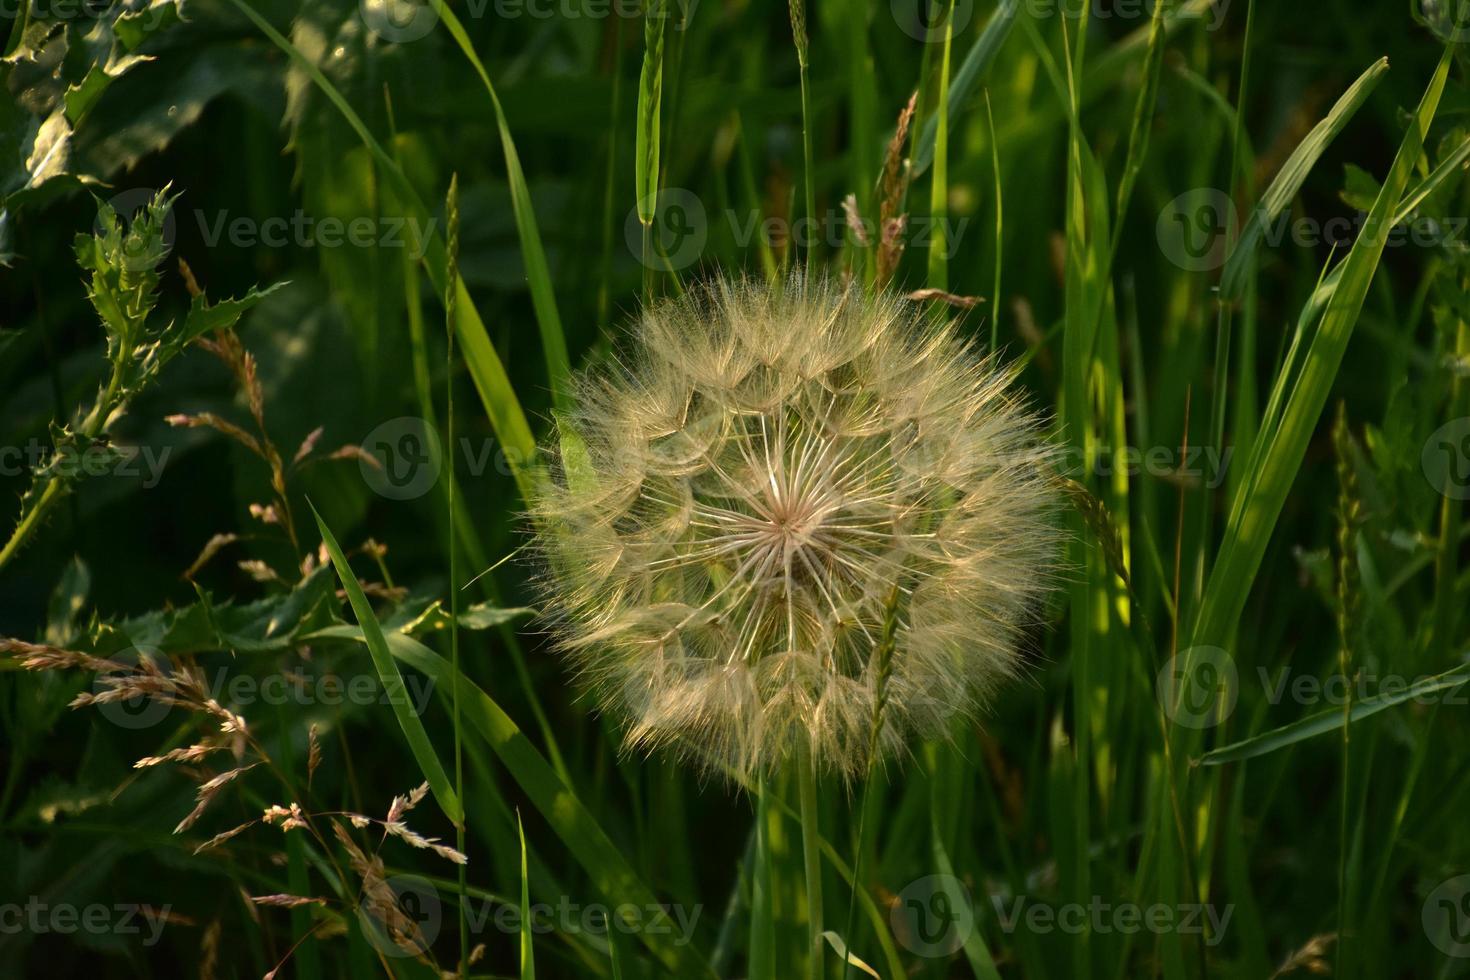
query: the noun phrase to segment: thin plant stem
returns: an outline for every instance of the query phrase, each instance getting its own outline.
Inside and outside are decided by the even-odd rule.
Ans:
[[[809,744],[802,740],[798,745],[797,762],[797,777],[801,824],[809,933],[809,977],[813,980],[822,978],[822,910],[819,817],[817,801],[815,761]]]
[[[450,636],[451,660],[455,677],[460,677],[460,651],[458,627],[459,594],[455,524],[455,416],[453,390],[455,318],[457,310],[459,222],[457,173],[451,179],[446,206],[448,227],[446,309],[446,425],[448,465],[447,501],[449,574]],[[464,863],[457,866],[459,942],[460,946],[459,975],[466,976],[469,962],[469,938],[467,916],[467,872]],[[458,799],[464,800],[462,721],[459,684],[456,680],[452,693],[452,706],[454,741],[455,792]],[[456,826],[456,849],[464,855],[466,843],[466,819],[461,819]]]

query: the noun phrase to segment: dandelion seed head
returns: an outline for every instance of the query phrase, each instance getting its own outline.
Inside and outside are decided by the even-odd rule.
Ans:
[[[926,324],[912,303],[835,284],[795,279],[777,288],[724,280],[643,312],[629,348],[580,377],[573,412],[560,419],[551,465],[532,502],[542,565],[541,583],[558,640],[601,705],[623,721],[629,747],[677,750],[718,772],[743,777],[774,770],[803,742],[821,767],[852,777],[865,771],[880,704],[879,755],[893,754],[915,740],[946,735],[957,716],[974,716],[1021,663],[1018,645],[1038,611],[1056,563],[1055,491],[1041,429],[994,362],[980,357],[949,326]]]

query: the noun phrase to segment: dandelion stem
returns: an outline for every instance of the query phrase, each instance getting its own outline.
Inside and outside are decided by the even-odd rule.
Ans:
[[[822,910],[819,818],[817,802],[815,761],[809,743],[798,739],[797,772],[810,942],[810,961],[809,978],[819,980],[822,976]]]

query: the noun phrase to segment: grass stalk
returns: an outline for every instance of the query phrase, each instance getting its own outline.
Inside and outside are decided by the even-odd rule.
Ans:
[[[823,909],[821,879],[821,855],[816,763],[809,745],[804,741],[798,741],[796,765],[803,852],[805,887],[809,933],[809,980],[820,980],[823,974],[822,963],[822,929]]]

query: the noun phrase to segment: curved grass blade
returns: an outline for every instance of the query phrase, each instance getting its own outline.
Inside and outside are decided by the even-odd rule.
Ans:
[[[325,545],[359,623],[360,631],[411,751],[435,798],[446,815],[457,827],[463,822],[463,808],[425,730],[421,719],[415,714],[406,696],[403,678],[390,652],[383,631],[340,546],[314,506],[308,501]]]
[[[541,335],[554,404],[559,409],[569,408],[567,386],[570,375],[570,362],[546,256],[522,166],[498,95],[461,22],[443,0],[432,0],[440,19],[484,84],[493,106],[505,161],[514,217],[534,309]]]
[[[660,903],[650,888],[640,878],[590,812],[504,710],[469,678],[454,672],[452,665],[425,645],[401,632],[388,633],[385,640],[391,655],[425,674],[437,685],[458,685],[465,719],[484,737],[511,775],[587,874],[596,890],[613,903],[646,908]],[[637,938],[671,973],[680,978],[714,977],[707,962],[691,943],[677,944],[665,935],[639,929]],[[367,642],[364,630],[344,624],[311,633],[312,639],[342,639]]]
[[[1301,465],[1379,263],[1409,179],[1419,161],[1447,79],[1450,57],[1448,49],[1429,85],[1361,233],[1342,266],[1341,279],[1327,304],[1318,333],[1313,337],[1275,430],[1259,437],[1226,530],[1218,560],[1209,577],[1193,632],[1193,642],[1224,645],[1233,632],[1290,487]]]
[[[934,158],[940,111],[945,113],[946,119],[956,116],[977,81],[993,61],[1014,25],[1016,16],[1022,5],[1020,0],[1003,0],[968,52],[949,85],[948,97],[943,106],[927,119],[920,136],[911,176],[916,178],[927,170]]]
[[[527,468],[535,458],[535,439],[499,356],[490,341],[483,322],[462,280],[456,289],[457,307],[455,327],[461,353],[497,436],[505,448],[522,495],[527,495],[530,488]],[[230,0],[267,38],[297,63],[341,114],[382,167],[397,195],[420,227],[432,227],[428,211],[396,161],[373,136],[365,123],[330,80],[291,42],[243,0]],[[423,244],[425,268],[437,292],[443,295],[447,285],[447,254],[443,240],[436,232]]]
[[[1254,209],[1235,246],[1227,258],[1220,289],[1222,301],[1229,302],[1239,298],[1244,288],[1252,258],[1264,239],[1267,228],[1294,199],[1311,170],[1328,146],[1342,130],[1388,71],[1387,57],[1376,62],[1353,83],[1324,118],[1312,129],[1291,154]]]
[[[1421,680],[1401,691],[1376,696],[1353,702],[1349,712],[1332,708],[1290,724],[1208,752],[1194,761],[1196,765],[1212,766],[1259,757],[1314,737],[1332,732],[1405,702],[1456,689],[1470,682],[1470,663],[1466,663],[1443,673]]]

